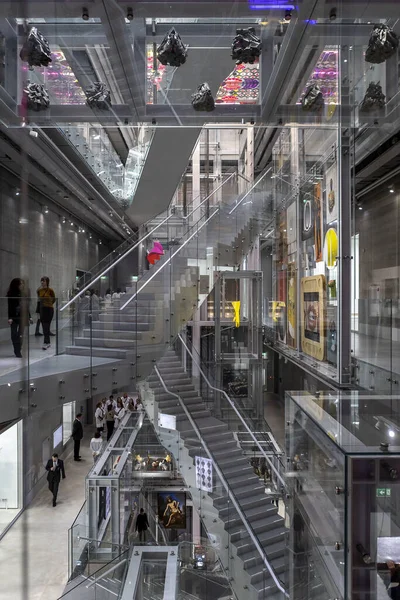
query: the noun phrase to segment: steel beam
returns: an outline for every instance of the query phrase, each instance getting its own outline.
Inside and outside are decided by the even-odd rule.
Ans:
[[[138,122],[143,118],[145,110],[146,74],[147,61],[146,57],[145,22],[144,18],[134,18],[132,22],[126,24],[123,12],[115,0],[102,0],[102,21],[110,48],[109,59],[124,101],[130,107],[130,115]]]

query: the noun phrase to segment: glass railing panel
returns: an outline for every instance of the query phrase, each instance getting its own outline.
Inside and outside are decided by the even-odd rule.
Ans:
[[[135,598],[142,600],[149,598],[156,600],[163,600],[164,596],[165,581],[166,577],[167,561],[166,559],[148,559],[142,557],[138,579],[138,585],[136,589]]]
[[[117,557],[103,565],[99,569],[99,564],[94,561],[83,564],[81,572],[77,573],[75,577],[69,580],[63,595],[58,598],[68,600],[78,600],[83,597],[89,600],[111,600],[118,596],[122,591],[130,556],[130,551],[126,549],[125,551],[119,553]]]

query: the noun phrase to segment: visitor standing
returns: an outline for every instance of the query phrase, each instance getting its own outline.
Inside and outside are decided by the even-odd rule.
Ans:
[[[51,345],[50,340],[50,327],[54,314],[54,310],[53,306],[56,300],[54,290],[49,285],[49,278],[45,276],[41,278],[41,287],[37,291],[40,304],[40,320],[42,324],[44,337],[43,350],[49,349]]]
[[[80,444],[83,437],[83,427],[81,422],[82,414],[78,413],[73,423],[72,430],[72,437],[74,441],[74,461],[81,461],[81,456],[79,455],[80,449]]]

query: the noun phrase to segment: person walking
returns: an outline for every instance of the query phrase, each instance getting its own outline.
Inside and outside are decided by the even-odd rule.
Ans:
[[[51,458],[47,461],[46,468],[48,472],[47,478],[48,484],[49,489],[53,496],[53,507],[55,507],[57,502],[57,497],[58,493],[59,485],[61,478],[65,479],[64,461],[58,458],[58,454],[54,453]]]
[[[32,322],[29,311],[28,300],[25,295],[25,285],[23,280],[19,278],[14,278],[10,283],[7,293],[8,303],[8,322],[10,326],[11,334],[11,339],[14,349],[14,353],[17,358],[22,358],[22,354],[21,354],[24,330],[27,325]]]
[[[101,435],[99,431],[96,431],[93,437],[90,442],[90,450],[91,448],[94,464],[97,460],[101,452],[103,441]]]
[[[37,295],[36,312],[35,310],[36,316],[36,321],[35,336],[38,337],[43,335],[43,333],[40,333],[40,327],[41,323],[40,318],[40,301],[38,291],[37,289]]]
[[[95,422],[97,430],[100,434],[101,435],[104,430],[104,416],[105,418],[102,402],[98,402],[96,406],[95,415]]]
[[[144,511],[144,510],[145,509],[141,508],[136,520],[136,531],[138,531],[139,537],[139,543],[146,542],[146,532],[149,526],[147,515]]]
[[[74,461],[81,461],[81,458],[79,454],[80,448],[80,443],[83,437],[83,427],[81,422],[82,414],[78,413],[73,423],[72,430],[72,437],[74,441]]]
[[[114,405],[113,404],[111,400],[107,405],[106,413],[105,414],[107,433],[107,442],[112,436],[114,431],[115,423]]]
[[[91,289],[91,293],[92,313],[92,321],[99,321],[100,307],[100,302],[98,290]]]
[[[49,287],[49,278],[45,276],[41,278],[41,287],[37,291],[40,304],[40,320],[42,324],[44,337],[43,350],[49,349],[51,345],[50,340],[50,327],[54,314],[54,310],[53,306],[56,300],[54,290]]]

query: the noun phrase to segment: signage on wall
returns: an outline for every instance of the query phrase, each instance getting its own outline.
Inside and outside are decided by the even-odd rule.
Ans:
[[[389,488],[377,488],[376,491],[376,497],[391,497],[391,489]]]
[[[326,222],[330,223],[338,219],[338,209],[337,205],[338,199],[337,166],[335,162],[326,172],[325,176],[326,178]]]
[[[197,456],[195,457],[196,479],[196,485],[197,489],[208,492],[213,492],[213,469],[212,460],[207,458]]]

